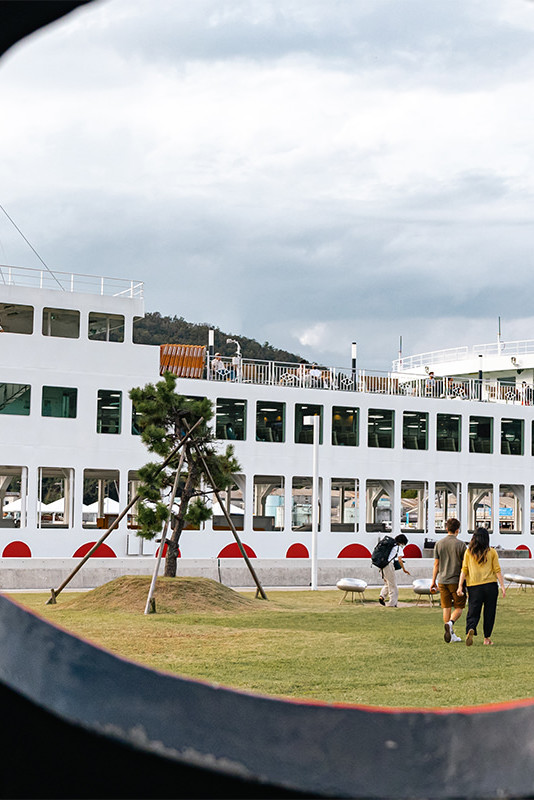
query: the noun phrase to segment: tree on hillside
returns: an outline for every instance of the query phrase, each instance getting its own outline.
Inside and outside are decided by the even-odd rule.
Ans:
[[[275,347],[268,342],[261,344],[253,339],[235,334],[226,334],[218,328],[204,323],[189,323],[182,317],[163,316],[158,312],[149,312],[142,318],[136,319],[134,329],[134,341],[139,344],[157,345],[162,344],[182,344],[207,345],[209,329],[213,328],[215,335],[215,350],[225,357],[232,357],[235,353],[235,345],[227,342],[228,337],[239,341],[243,358],[250,359],[297,363],[301,361],[301,356]]]
[[[135,408],[142,439],[148,451],[166,460],[190,428],[201,420],[190,437],[162,471],[161,463],[149,462],[139,470],[138,535],[152,540],[169,517],[169,506],[164,501],[165,497],[170,498],[177,471],[178,475],[177,503],[173,506],[171,530],[165,562],[165,577],[175,577],[180,536],[186,524],[197,527],[211,516],[211,509],[205,498],[213,489],[204,480],[207,465],[217,489],[222,491],[234,483],[233,474],[241,469],[230,445],[222,453],[217,449],[214,436],[207,424],[213,416],[212,403],[206,398],[189,398],[175,393],[176,377],[166,372],[161,381],[131,390],[130,395]]]

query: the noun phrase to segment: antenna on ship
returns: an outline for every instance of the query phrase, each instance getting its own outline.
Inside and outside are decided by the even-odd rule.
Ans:
[[[498,316],[498,325],[497,346],[497,352],[499,356],[501,353],[502,346],[501,341],[501,318],[502,317]]]
[[[65,289],[60,282],[52,270],[48,266],[33,246],[8,213],[0,203],[0,208],[7,218],[12,224],[25,241],[36,256],[53,278],[62,290],[65,291]]]

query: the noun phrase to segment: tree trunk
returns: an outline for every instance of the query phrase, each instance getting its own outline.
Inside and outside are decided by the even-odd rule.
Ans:
[[[195,492],[195,487],[198,474],[198,470],[196,465],[190,454],[189,447],[187,451],[186,459],[189,466],[189,472],[180,500],[180,507],[174,523],[171,536],[168,542],[168,547],[165,562],[164,577],[176,577],[178,554],[178,543],[185,524],[185,517],[188,505]]]

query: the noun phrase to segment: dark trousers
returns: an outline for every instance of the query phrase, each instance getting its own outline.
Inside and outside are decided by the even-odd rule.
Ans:
[[[498,586],[497,582],[468,586],[467,588],[469,601],[466,622],[466,632],[472,629],[476,632],[479,621],[483,609],[483,629],[485,638],[490,638],[494,626],[498,595]]]

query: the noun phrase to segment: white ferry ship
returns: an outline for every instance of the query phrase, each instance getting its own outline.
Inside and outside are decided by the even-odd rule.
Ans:
[[[413,356],[394,362],[390,373],[369,373],[355,367],[336,369],[313,365],[242,360],[237,346],[234,358],[218,359],[209,344],[148,346],[135,343],[135,320],[145,314],[142,283],[13,267],[0,267],[0,553],[3,558],[68,558],[84,556],[135,493],[137,469],[150,458],[137,432],[129,389],[156,381],[167,368],[178,376],[178,391],[189,396],[208,396],[216,407],[215,430],[220,441],[231,440],[242,470],[227,498],[231,516],[249,556],[265,559],[309,558],[312,549],[313,463],[317,452],[319,559],[368,558],[381,532],[407,534],[406,557],[419,558],[444,529],[445,520],[454,514],[462,521],[463,539],[479,523],[491,529],[493,545],[531,557],[532,548],[534,439],[534,342],[505,342]],[[240,555],[222,511],[215,506],[213,518],[200,530],[184,530],[180,543],[182,559],[215,559]],[[95,554],[122,558],[154,555],[157,545],[137,537],[135,507]],[[313,446],[313,416],[319,416],[320,444]]]

